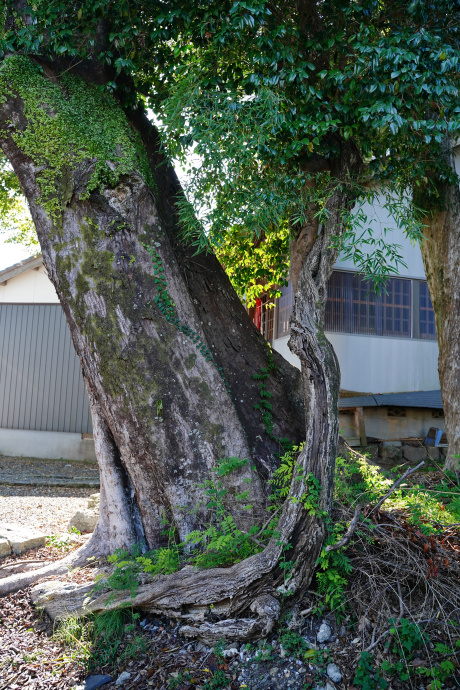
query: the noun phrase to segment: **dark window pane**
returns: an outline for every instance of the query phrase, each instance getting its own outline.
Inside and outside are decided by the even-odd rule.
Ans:
[[[279,298],[278,303],[277,326],[277,337],[281,337],[289,334],[290,330],[289,322],[293,305],[293,299],[292,284],[290,280],[288,285],[281,288],[282,295]]]
[[[426,281],[420,281],[420,305],[419,309],[420,319],[420,337],[423,339],[436,339],[436,333],[434,313],[428,288]]]
[[[326,316],[325,327],[328,332],[345,332],[411,338],[411,280],[392,278],[387,281],[385,290],[378,297],[375,293],[372,281],[366,280],[361,276],[345,272],[334,271],[328,283],[328,301],[326,307]]]
[[[386,282],[382,296],[382,311],[383,320],[382,335],[397,337],[402,337],[411,338],[410,320],[411,298],[411,280],[396,278],[391,278]]]

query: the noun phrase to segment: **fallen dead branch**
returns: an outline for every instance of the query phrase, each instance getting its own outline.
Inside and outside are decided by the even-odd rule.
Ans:
[[[359,504],[358,505],[355,510],[354,516],[350,523],[349,527],[345,534],[336,544],[328,545],[325,549],[326,553],[337,550],[347,545],[350,541],[357,526],[363,505]],[[423,461],[413,468],[410,468],[396,481],[385,495],[385,496],[381,498],[373,509],[369,512],[368,517],[374,512],[380,509],[381,506],[406,478],[411,474],[422,467],[426,463]]]
[[[345,534],[337,543],[327,546],[324,551],[328,552],[338,550],[346,545],[350,542],[359,520],[360,514],[364,506],[362,504],[358,504],[358,506],[356,507],[354,516],[350,524],[348,529]]]
[[[425,463],[425,461],[421,461],[415,468],[410,468],[396,481],[394,483],[387,493],[380,499],[374,508],[370,511],[369,516],[374,512],[379,510],[383,504],[389,497],[402,483],[408,476],[422,467]]]

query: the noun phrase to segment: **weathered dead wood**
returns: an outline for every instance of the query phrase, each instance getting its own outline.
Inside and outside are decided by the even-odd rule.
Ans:
[[[341,539],[337,543],[329,545],[325,547],[325,551],[329,552],[337,550],[347,545],[351,539],[358,523],[361,512],[363,508],[363,504],[358,504],[355,510],[354,516],[350,523],[349,527]]]

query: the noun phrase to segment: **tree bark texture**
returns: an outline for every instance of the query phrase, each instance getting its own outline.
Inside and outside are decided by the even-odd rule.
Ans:
[[[457,184],[442,183],[440,189],[442,207],[424,220],[424,238],[421,245],[422,255],[435,317],[439,351],[438,367],[443,404],[448,445],[448,453],[445,464],[445,469],[459,469],[460,442],[460,327],[459,319],[460,311],[460,191]],[[451,140],[445,142],[445,156],[447,165],[455,172],[455,165]]]
[[[335,354],[322,329],[322,321],[326,297],[326,283],[336,257],[335,251],[330,249],[331,235],[335,233],[341,211],[348,202],[346,196],[334,195],[329,204],[330,216],[311,253],[305,257],[293,314],[291,346],[301,359],[307,405],[306,440],[299,458],[296,474],[278,524],[277,534],[263,551],[229,568],[218,568],[202,571],[189,567],[169,576],[144,577],[134,598],[126,594],[103,593],[94,597],[91,588],[47,583],[33,588],[33,600],[45,608],[51,617],[59,619],[71,613],[99,612],[129,603],[146,611],[165,614],[183,622],[180,632],[187,636],[198,637],[210,645],[221,638],[244,640],[267,635],[274,626],[286,595],[292,603],[303,594],[311,579],[324,539],[324,518],[332,507],[333,477],[338,437],[338,413],[337,406],[340,383],[339,367]],[[313,476],[318,482],[319,492],[315,495],[311,482]],[[312,508],[306,504],[313,497],[317,504]]]
[[[2,147],[16,171],[29,202],[49,275],[59,295],[82,366],[95,418],[95,431],[100,458],[110,457],[113,468],[111,491],[123,491],[130,507],[122,515],[137,516],[130,527],[120,525],[124,518],[116,513],[126,544],[134,537],[152,548],[162,544],[162,520],[164,516],[175,524],[181,540],[197,525],[191,509],[206,500],[202,485],[221,458],[232,457],[252,459],[231,490],[242,491],[249,479],[256,513],[263,511],[265,503],[264,479],[270,474],[281,446],[268,437],[254,405],[260,401],[259,383],[252,377],[268,362],[267,346],[245,312],[217,260],[210,253],[195,257],[181,242],[172,207],[180,186],[158,150],[159,142],[151,125],[134,113],[148,143],[159,183],[155,194],[134,170],[116,186],[94,191],[83,201],[78,195],[93,164],[88,159],[75,170],[63,170],[61,178],[67,200],[63,205],[61,229],[57,229],[39,202],[38,166],[17,145],[14,134],[28,125],[19,95],[3,104],[3,122],[16,122],[3,130]],[[303,410],[300,402],[298,372],[278,357],[281,368],[270,377],[267,387],[273,397],[273,434],[299,442],[303,431]],[[155,302],[164,276],[182,330],[167,322]],[[155,272],[147,246],[158,254],[161,268]],[[110,551],[119,537],[105,543]],[[48,68],[47,78],[55,78]]]
[[[306,252],[299,273],[292,325],[291,347],[302,362],[301,386],[306,405],[306,416],[299,396],[299,374],[279,357],[266,385],[272,404],[273,429],[267,434],[254,405],[260,402],[259,384],[252,377],[270,362],[266,344],[249,319],[213,254],[196,255],[181,241],[174,209],[174,197],[181,192],[176,178],[161,154],[157,135],[142,113],[129,113],[130,127],[140,135],[157,182],[152,187],[136,169],[126,171],[113,183],[101,183],[87,195],[83,193],[97,162],[89,155],[75,166],[61,165],[52,194],[59,200],[59,220],[48,211],[40,185],[47,162],[25,153],[20,144],[23,132],[34,139],[37,135],[28,118],[29,108],[20,91],[7,88],[0,107],[1,147],[13,166],[29,202],[49,275],[60,298],[86,381],[94,422],[96,449],[101,471],[101,519],[91,541],[91,549],[105,555],[120,547],[143,542],[152,549],[165,544],[162,529],[165,518],[180,540],[207,519],[205,484],[221,458],[236,457],[250,461],[239,473],[223,479],[230,494],[249,489],[255,522],[266,519],[267,482],[281,447],[275,438],[285,435],[295,442],[306,438],[289,496],[282,509],[275,536],[263,551],[231,567],[199,571],[189,567],[168,576],[146,577],[133,604],[183,620],[183,633],[208,639],[245,639],[266,634],[273,627],[285,595],[296,601],[309,585],[324,538],[324,516],[331,508],[337,438],[338,363],[323,330],[326,283],[337,254],[330,247],[332,234],[341,226],[340,211],[350,202],[345,192],[331,194],[328,220]],[[39,118],[60,118],[60,112],[41,102]],[[68,94],[48,65],[42,78]],[[107,594],[94,597],[85,610],[97,610],[107,604]],[[77,591],[65,609],[82,611],[82,594]],[[247,519],[236,509],[235,518],[244,529]],[[345,168],[354,161],[347,149],[344,156]]]

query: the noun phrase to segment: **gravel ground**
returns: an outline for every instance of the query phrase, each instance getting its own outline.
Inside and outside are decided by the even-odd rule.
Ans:
[[[78,488],[15,486],[0,485],[0,521],[18,524],[33,527],[49,535],[58,534],[67,532],[68,523],[72,516],[79,510],[86,507],[88,497],[96,490],[92,488]]]

